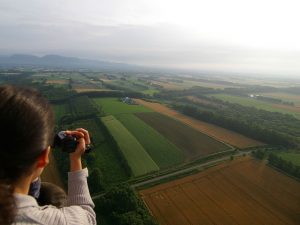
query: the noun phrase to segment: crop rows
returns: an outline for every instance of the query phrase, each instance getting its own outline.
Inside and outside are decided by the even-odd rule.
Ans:
[[[299,213],[300,207],[299,203],[300,199],[300,183],[276,171],[269,167],[250,158],[247,158],[242,160],[224,164],[192,176],[157,186],[140,192],[142,197],[150,209],[161,225],[172,225],[229,224],[291,224],[298,224],[300,217]]]

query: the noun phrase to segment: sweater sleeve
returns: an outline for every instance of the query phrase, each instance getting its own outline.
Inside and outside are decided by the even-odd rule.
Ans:
[[[68,173],[68,187],[67,206],[62,208],[56,208],[55,206],[49,205],[44,206],[40,207],[32,196],[24,195],[15,195],[18,203],[18,212],[14,224],[29,224],[74,225],[96,225],[96,215],[93,209],[94,205],[89,192],[87,181],[88,174],[88,170],[86,168],[75,172]]]
[[[94,204],[91,198],[89,191],[87,182],[88,172],[87,168],[81,170],[73,172],[69,172],[68,175],[68,192],[67,205],[71,206],[72,205],[88,205],[93,208],[94,208]]]
[[[82,224],[92,224],[96,224],[96,217],[95,213],[93,209],[95,206],[91,198],[89,191],[87,182],[88,172],[87,168],[81,170],[73,172],[68,172],[68,190],[67,203],[67,207],[62,208],[63,211],[68,224],[81,224],[79,221],[82,221]]]

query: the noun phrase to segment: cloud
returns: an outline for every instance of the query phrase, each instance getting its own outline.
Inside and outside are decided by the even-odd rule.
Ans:
[[[269,10],[269,14],[265,11],[270,5],[255,0],[245,6],[234,0],[225,2],[214,0],[210,3],[203,1],[188,0],[184,2],[180,1],[115,0],[106,1],[98,0],[54,0],[50,1],[30,0],[25,1],[9,0],[2,0],[0,4],[0,54],[24,53],[41,55],[46,54],[58,54],[81,57],[157,66],[201,69],[236,70],[272,72],[282,72],[300,74],[300,47],[297,43],[300,37],[299,32],[293,26],[298,16],[292,13],[285,12],[286,18],[282,16],[277,18],[275,13],[290,9],[285,6],[281,8],[277,1]],[[234,3],[237,8],[230,9]],[[245,9],[249,7],[249,12]]]

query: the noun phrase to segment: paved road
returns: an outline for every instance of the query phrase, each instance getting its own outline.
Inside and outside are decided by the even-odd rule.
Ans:
[[[134,188],[147,184],[154,182],[170,177],[182,174],[182,173],[186,173],[193,170],[208,166],[215,164],[222,161],[229,160],[231,156],[227,156],[207,162],[193,166],[187,168],[171,173],[157,177],[156,177],[152,179],[135,184],[131,185]],[[234,155],[235,156],[240,156],[244,154],[248,154],[251,152],[240,152]]]
[[[132,185],[130,186],[134,188],[144,185],[164,179],[174,176],[189,172],[193,170],[201,168],[215,164],[226,160],[229,160],[231,156],[225,156],[211,161],[200,164],[183,169],[175,172],[160,176],[154,178],[138,183]],[[236,156],[234,157],[241,156],[244,154],[250,154],[251,152],[252,151],[248,151],[246,152],[239,152],[233,155]],[[105,194],[102,194],[94,196],[93,195],[92,199],[96,199],[104,195]]]

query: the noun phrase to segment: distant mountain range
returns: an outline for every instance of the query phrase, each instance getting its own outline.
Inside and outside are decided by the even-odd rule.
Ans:
[[[134,65],[104,61],[93,60],[77,58],[73,57],[66,57],[58,55],[46,55],[42,57],[38,57],[33,55],[16,54],[9,56],[0,56],[0,67],[10,68],[15,67],[43,67],[47,68],[68,69],[89,69],[112,70],[135,70],[135,71],[139,70],[144,67]]]

